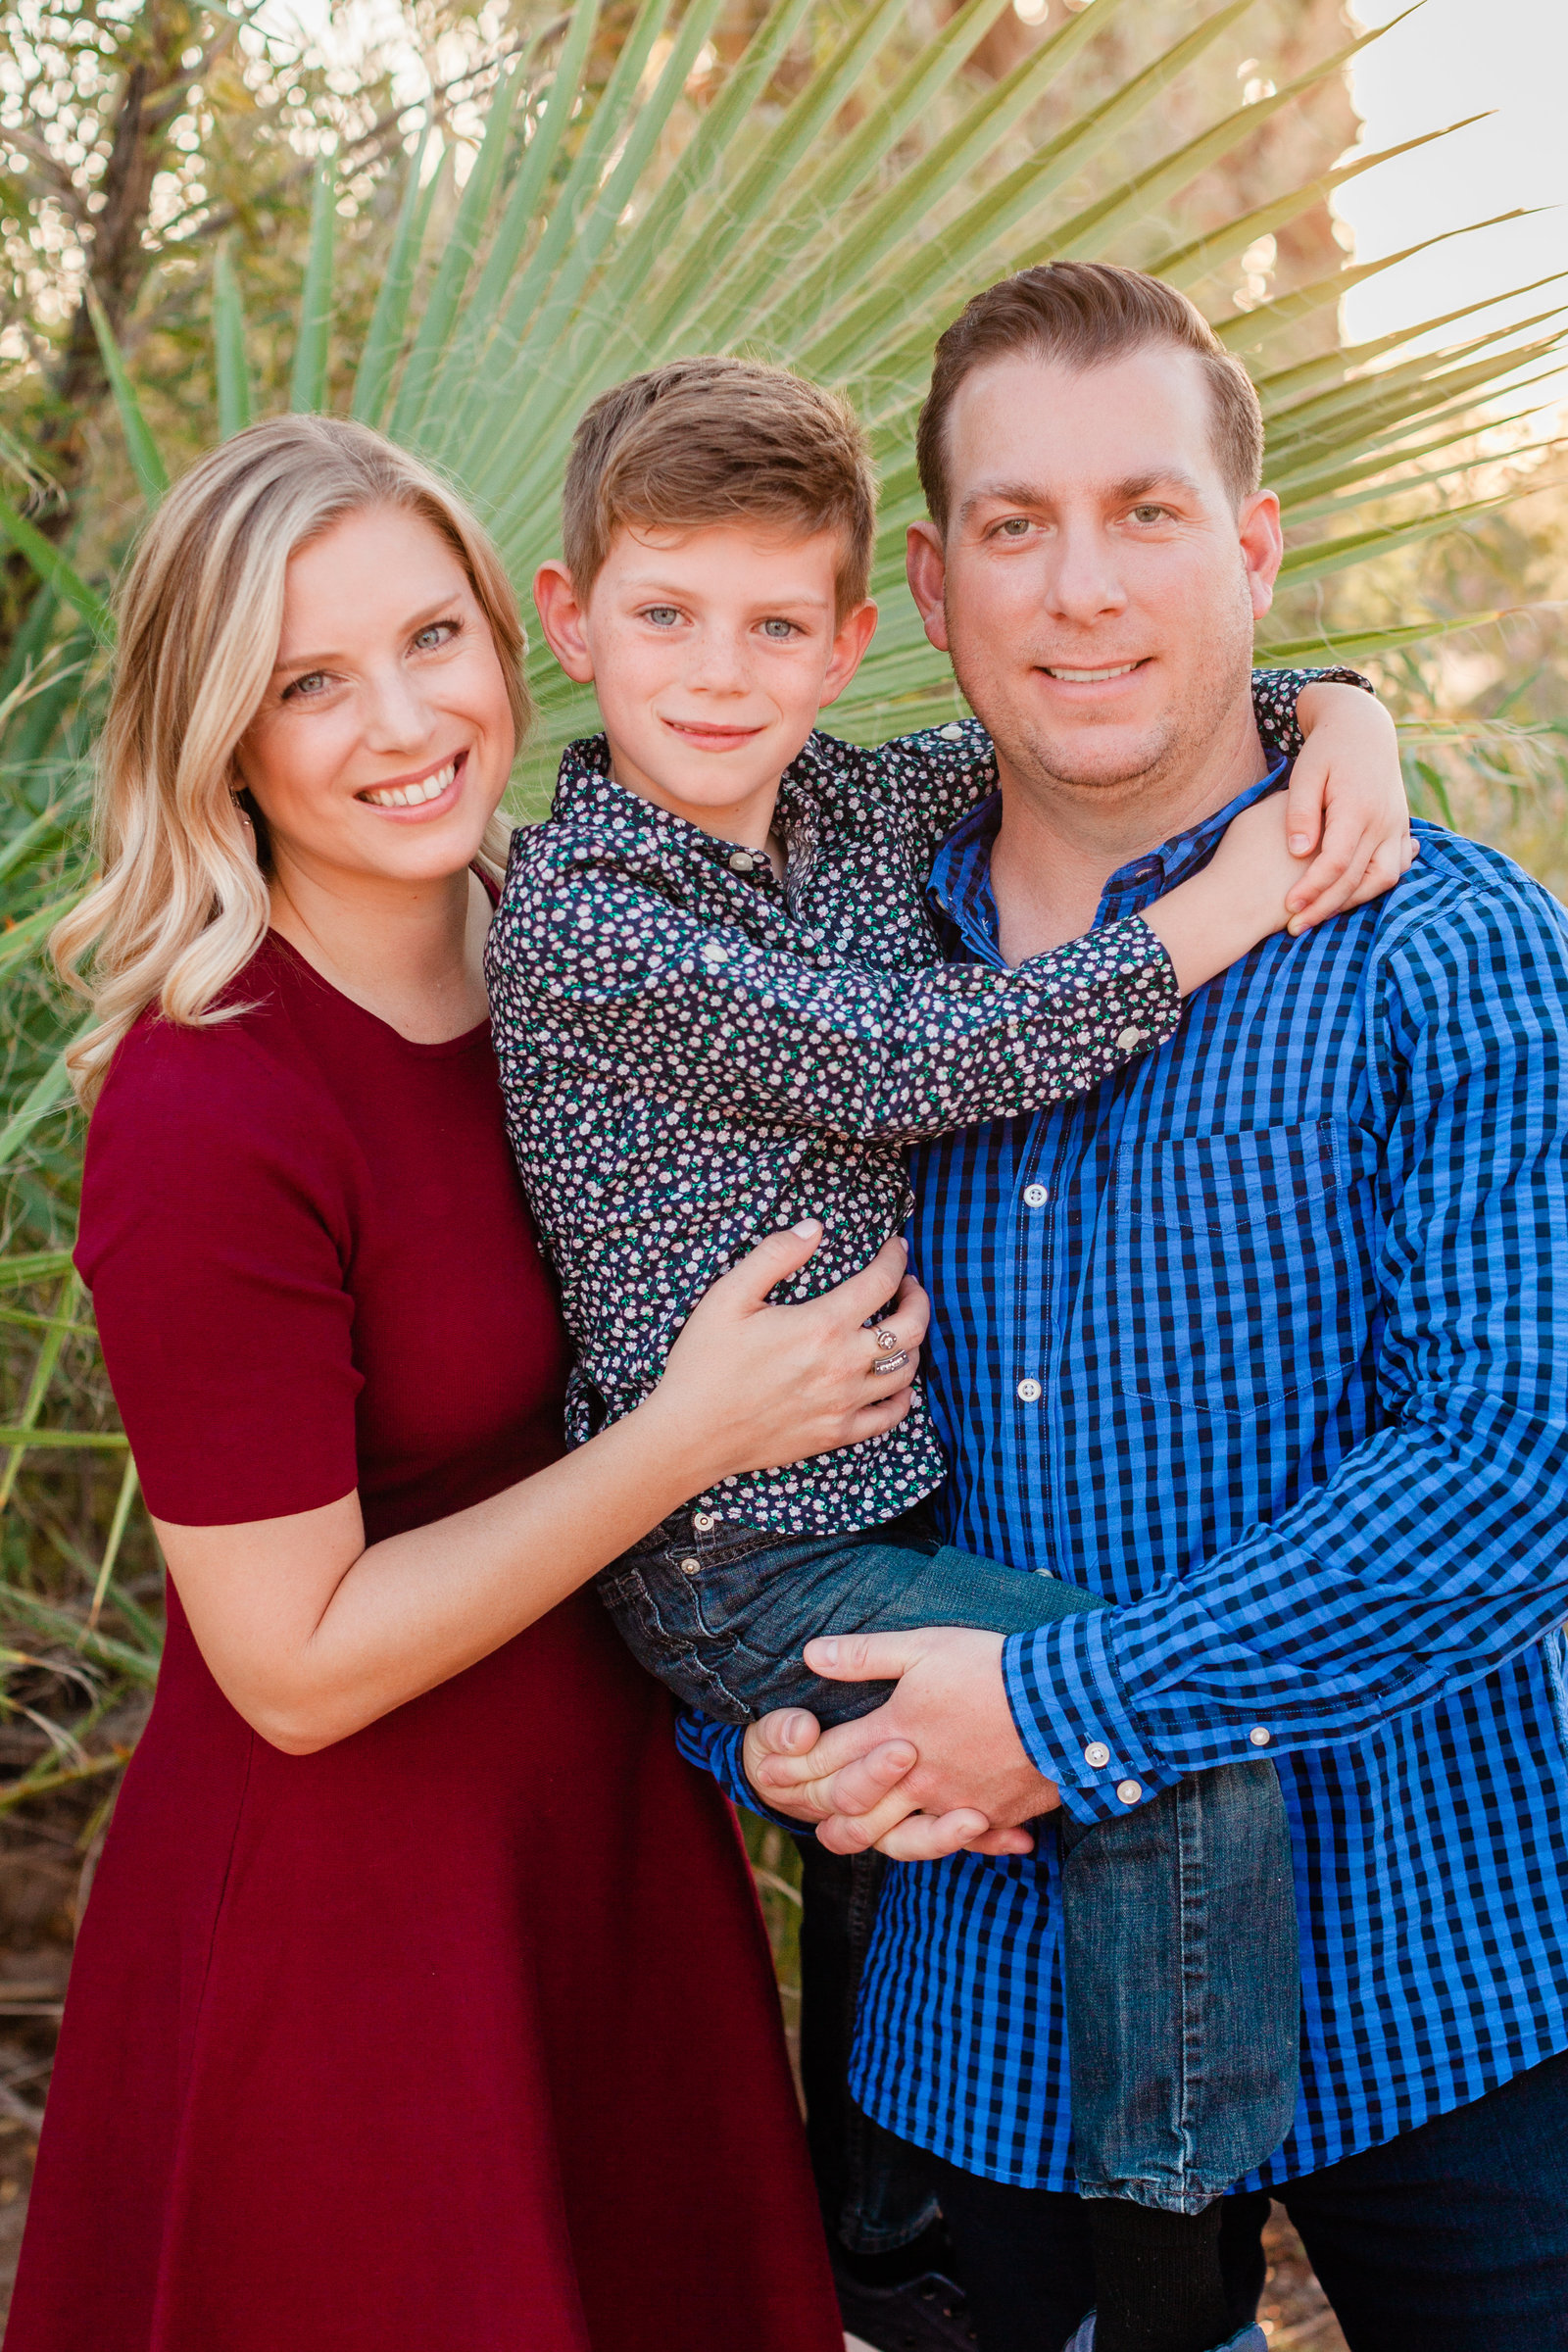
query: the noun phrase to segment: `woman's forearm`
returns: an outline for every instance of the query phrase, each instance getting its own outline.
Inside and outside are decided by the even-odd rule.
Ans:
[[[471,1665],[541,1618],[705,1483],[709,1463],[657,1393],[644,1405],[582,1447],[481,1503],[425,1526],[366,1545],[357,1494],[287,1520],[216,1530],[159,1525],[160,1539],[198,1642],[226,1695],[272,1745],[299,1755],[329,1745]]]

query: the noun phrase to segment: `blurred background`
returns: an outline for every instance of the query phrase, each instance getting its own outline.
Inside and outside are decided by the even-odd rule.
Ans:
[[[1501,845],[1568,896],[1568,368],[1559,339],[1568,159],[1558,121],[1568,54],[1562,0],[1432,0],[1404,15],[1375,0],[631,0],[552,8],[529,0],[273,0],[238,8],[175,0],[25,0],[0,12],[0,2274],[14,2252],[73,1938],[157,1670],[162,1574],[71,1262],[81,1140],[59,1056],[79,1017],[46,973],[42,943],[90,871],[85,801],[113,637],[112,583],[147,508],[201,449],[283,407],[353,412],[428,453],[476,498],[520,584],[556,543],[556,491],[574,417],[601,387],[679,350],[746,350],[841,384],[870,421],[884,482],[877,645],[835,721],[865,740],[952,712],[955,689],[919,631],[902,580],[903,527],[919,507],[908,451],[933,337],[973,289],[1025,263],[1068,254],[1152,267],[1193,295],[1260,383],[1291,552],[1264,657],[1352,660],[1372,672],[1399,718],[1412,799],[1425,814]],[[1341,2340],[1289,2233],[1280,2230],[1264,2315],[1274,2352],[1333,2352]],[[534,656],[541,726],[514,780],[517,813],[540,810],[561,743],[594,724],[592,702]],[[793,1847],[760,1829],[753,1848],[790,2017],[798,1900]]]

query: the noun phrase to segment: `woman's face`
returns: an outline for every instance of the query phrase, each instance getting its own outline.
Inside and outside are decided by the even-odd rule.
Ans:
[[[421,883],[451,875],[468,866],[505,789],[516,745],[506,681],[487,620],[460,561],[446,539],[420,515],[377,507],[348,515],[289,561],[276,666],[238,752],[238,772],[267,820],[277,865]]]

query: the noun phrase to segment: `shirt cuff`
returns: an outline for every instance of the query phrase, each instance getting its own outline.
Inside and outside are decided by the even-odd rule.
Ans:
[[[1156,1762],[1141,1740],[1113,1672],[1108,1638],[1113,1609],[1074,1615],[1006,1639],[1002,1666],[1009,1706],[1022,1742],[1039,1772],[1058,1785],[1064,1809],[1084,1823],[1121,1817],[1180,1779],[1182,1774]]]
[[[676,1717],[676,1747],[685,1760],[710,1774],[732,1802],[795,1835],[809,1832],[811,1825],[768,1806],[756,1792],[744,1770],[743,1749],[746,1726],[722,1724],[693,1709],[680,1708]]]

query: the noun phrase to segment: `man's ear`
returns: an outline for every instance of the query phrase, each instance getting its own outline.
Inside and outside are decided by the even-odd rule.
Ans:
[[[836,700],[853,679],[873,637],[878,619],[878,607],[868,599],[852,611],[837,628],[821,693],[821,703],[824,707]]]
[[[945,548],[943,538],[935,523],[926,518],[908,525],[906,537],[906,575],[910,591],[921,616],[927,638],[932,645],[945,653],[950,652],[945,606]]]
[[[540,566],[533,583],[533,594],[545,638],[566,674],[579,684],[593,681],[594,667],[585,629],[586,610],[578,600],[569,570],[561,560],[553,560]]]
[[[1238,516],[1239,539],[1250,589],[1253,615],[1259,619],[1270,611],[1273,599],[1274,584],[1283,560],[1284,550],[1280,505],[1277,495],[1267,490],[1255,493],[1243,504]]]

